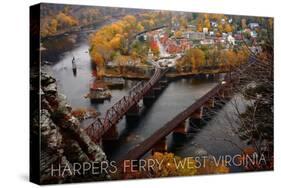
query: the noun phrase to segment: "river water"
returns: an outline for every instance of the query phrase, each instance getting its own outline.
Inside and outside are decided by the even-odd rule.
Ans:
[[[133,80],[126,80],[125,88],[117,90],[111,90],[112,94],[112,99],[101,104],[93,104],[85,96],[89,90],[89,86],[95,79],[92,72],[91,60],[88,51],[89,47],[88,42],[88,34],[95,31],[93,30],[89,32],[81,32],[77,34],[71,34],[57,38],[50,39],[42,44],[48,49],[42,55],[42,61],[47,61],[51,62],[49,66],[58,83],[58,87],[61,93],[65,94],[68,101],[73,108],[94,108],[103,113],[123,96],[128,94],[128,91],[139,81]],[[147,138],[177,114],[182,111],[207,92],[219,81],[217,80],[199,79],[191,78],[187,79],[183,78],[172,80],[169,84],[152,105],[144,110],[139,120],[133,123],[127,123],[124,117],[118,125],[118,130],[120,135],[119,139],[104,149],[109,159],[114,160],[118,159],[124,155],[135,146]],[[172,133],[168,138],[169,150],[182,157],[193,156],[206,152],[214,156],[229,155],[234,155],[241,152],[236,145],[244,145],[234,133],[233,134],[228,117],[233,111],[231,103],[227,103],[197,134],[188,135],[179,141],[175,141],[172,137]],[[74,55],[77,60],[77,75],[73,74],[71,62]],[[240,171],[243,169],[237,168],[231,168],[232,171]],[[230,139],[231,142],[225,141]]]

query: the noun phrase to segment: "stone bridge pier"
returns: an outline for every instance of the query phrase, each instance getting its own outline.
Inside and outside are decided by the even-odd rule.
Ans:
[[[158,82],[157,82],[152,89],[153,89],[154,94],[155,96],[160,94],[163,88],[162,87],[160,83]]]
[[[189,123],[191,127],[196,127],[202,125],[203,121],[201,120],[203,120],[203,116],[204,106],[202,106],[200,107],[193,112],[189,118]]]
[[[227,85],[224,89],[224,95],[227,100],[228,100],[232,97],[233,91],[233,83],[232,85],[231,83]]]
[[[140,113],[140,109],[141,109],[138,103],[134,104],[128,111],[127,110],[126,117],[138,117]]]
[[[159,81],[160,86],[161,84],[161,86],[163,90],[168,84],[168,80],[166,76],[163,76]]]
[[[177,135],[186,135],[188,131],[189,127],[189,125],[187,121],[189,121],[188,119],[184,121],[179,124],[173,131],[174,134]]]
[[[107,132],[105,132],[105,133],[102,137],[102,141],[113,141],[118,139],[119,137],[118,129],[116,125],[112,125],[114,126],[111,126]]]
[[[143,104],[146,106],[150,106],[153,102],[156,97],[155,93],[153,88],[149,90],[143,97]]]
[[[231,98],[233,94],[233,86],[234,85],[230,84],[226,86],[218,92],[216,96],[214,97],[215,101],[215,108],[219,109],[220,108],[230,99],[231,99]]]
[[[130,126],[133,125],[135,125],[138,120],[139,120],[141,112],[141,106],[137,103],[131,107],[127,112],[126,114],[126,118],[127,124],[128,122]]]
[[[149,106],[155,101],[157,97],[163,90],[168,84],[168,82],[167,78],[164,77],[166,76],[163,77],[156,83],[155,84],[143,97],[143,103],[145,106]]]
[[[202,106],[204,106],[203,111],[203,119],[206,120],[210,120],[211,118],[215,113],[214,108],[215,110],[215,99],[216,98],[212,97]]]

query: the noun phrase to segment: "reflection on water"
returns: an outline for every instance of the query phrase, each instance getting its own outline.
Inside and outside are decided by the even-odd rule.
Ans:
[[[81,39],[79,38],[78,38],[77,34],[73,34],[66,36],[62,36],[58,37],[43,41],[43,46],[48,50],[42,52],[41,54],[44,61],[52,62],[56,62],[60,60],[61,57],[62,59],[62,54],[67,51],[71,51],[72,49],[76,47],[77,41]]]

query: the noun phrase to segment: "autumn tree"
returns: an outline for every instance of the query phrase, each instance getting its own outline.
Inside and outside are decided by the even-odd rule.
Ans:
[[[239,50],[236,54],[236,65],[238,66],[247,62],[249,57],[249,53],[247,53],[247,51],[243,48]]]
[[[235,65],[237,60],[236,57],[236,55],[234,51],[230,50],[225,50],[224,52],[223,50],[222,56],[222,60],[221,64],[224,65],[228,66],[226,67],[231,67]]]
[[[232,28],[230,24],[228,22],[226,25],[225,23],[224,30],[226,33],[232,32]]]
[[[112,49],[116,50],[120,49],[121,45],[121,42],[123,39],[122,35],[118,34],[117,34],[109,41],[111,42],[109,42]]]
[[[158,56],[159,54],[159,47],[156,41],[154,40],[153,39],[150,43],[150,46],[151,50],[155,56]]]
[[[188,25],[188,21],[187,20],[185,17],[181,17],[179,20],[180,26],[182,29],[187,29]]]
[[[203,30],[203,24],[201,19],[199,19],[197,23],[197,30],[198,32],[202,32]]]
[[[78,20],[75,18],[71,16],[66,14],[67,13],[60,12],[56,17],[57,21],[58,19],[59,27],[61,27],[62,28],[75,26],[78,25]]]
[[[209,31],[211,27],[210,20],[209,19],[205,19],[204,22],[204,27],[208,28]]]
[[[52,19],[50,23],[49,30],[49,32],[53,34],[57,32],[58,25],[58,21],[56,19]]]
[[[220,22],[218,25],[218,29],[221,34],[224,30],[223,26]]]
[[[140,32],[144,30],[144,26],[140,23],[138,23],[136,27],[137,31]]]
[[[194,72],[197,72],[200,66],[202,66],[205,62],[205,56],[204,52],[200,49],[196,48],[191,48],[193,49],[188,50],[185,55],[185,60],[189,65],[190,63],[192,67],[192,71]]]

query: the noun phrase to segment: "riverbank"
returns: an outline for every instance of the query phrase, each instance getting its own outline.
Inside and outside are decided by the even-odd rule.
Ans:
[[[150,78],[150,74],[146,74],[149,72],[151,73],[153,72],[153,68],[151,67],[147,67],[143,69],[142,73],[133,71],[120,73],[119,71],[109,71],[105,70],[102,74],[100,72],[101,77],[117,78],[132,79],[143,79],[145,80]],[[221,70],[210,70],[206,71],[192,72],[175,72],[169,71],[166,73],[166,77],[169,78],[187,78],[199,75],[210,75],[223,73],[227,73],[229,71]]]

